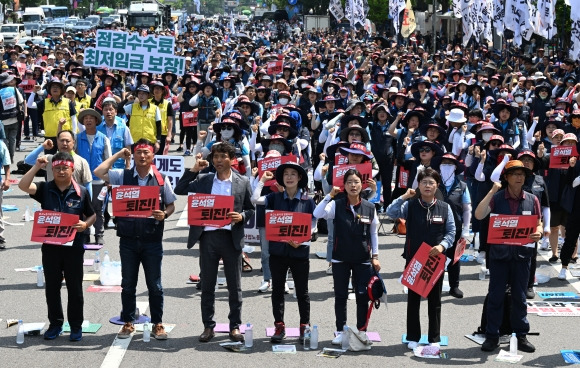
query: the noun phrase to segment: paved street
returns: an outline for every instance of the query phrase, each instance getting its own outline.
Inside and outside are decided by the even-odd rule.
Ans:
[[[244,303],[242,314],[243,321],[254,324],[254,346],[251,352],[235,353],[227,351],[218,344],[229,340],[226,334],[220,334],[208,344],[198,343],[198,336],[203,330],[200,315],[200,292],[186,282],[190,273],[198,273],[199,246],[190,250],[186,249],[187,229],[176,225],[186,202],[186,197],[179,197],[176,212],[167,222],[164,243],[163,283],[165,296],[164,323],[176,324],[167,341],[142,342],[141,333],[136,333],[122,358],[121,367],[209,367],[341,366],[411,366],[440,364],[460,366],[467,365],[506,365],[494,362],[495,354],[482,353],[479,346],[464,337],[477,329],[480,321],[482,305],[488,282],[478,280],[479,265],[475,262],[462,263],[461,289],[466,293],[464,299],[455,299],[444,293],[442,311],[442,334],[449,337],[449,345],[441,348],[451,359],[438,361],[415,358],[400,340],[405,331],[406,297],[398,280],[404,265],[401,255],[403,239],[393,235],[380,235],[380,259],[388,293],[388,305],[373,311],[368,331],[378,331],[382,341],[375,343],[370,351],[362,353],[349,352],[336,360],[318,357],[314,351],[303,352],[300,346],[296,355],[274,355],[264,329],[273,325],[269,294],[256,293],[261,280],[259,246],[249,255],[254,271],[243,274]],[[44,290],[36,287],[36,272],[15,272],[14,268],[25,268],[41,264],[40,245],[29,242],[32,224],[28,222],[21,226],[6,226],[7,250],[0,252],[0,343],[2,360],[1,367],[99,367],[106,358],[107,366],[117,366],[123,350],[110,349],[119,327],[108,322],[111,317],[118,315],[121,308],[120,293],[85,293],[85,318],[93,323],[102,323],[102,328],[95,334],[84,334],[82,342],[70,343],[66,334],[53,341],[44,341],[41,336],[27,337],[23,345],[16,345],[16,326],[6,328],[5,320],[14,318],[30,322],[43,322],[47,321]],[[580,349],[578,341],[578,317],[542,317],[530,315],[531,330],[541,335],[528,338],[538,348],[534,354],[525,354],[520,364],[538,367],[565,366],[559,349]],[[334,326],[332,277],[325,274],[327,263],[315,257],[314,252],[326,251],[325,235],[312,246],[310,281],[311,323],[320,326],[320,347],[330,347]],[[26,205],[32,207],[33,201],[14,185],[4,196],[4,205],[17,205],[18,212],[4,212],[6,219],[12,223],[21,223]],[[539,291],[580,291],[578,279],[562,281],[556,279],[558,263],[550,282],[539,286]],[[289,294],[286,299],[286,327],[299,327],[296,299]],[[227,291],[223,287],[218,291],[216,317],[217,323],[227,323]],[[113,260],[119,260],[118,243],[114,230],[106,230],[104,250],[108,250]],[[138,301],[147,303],[147,292],[142,273],[138,288]],[[349,323],[354,325],[355,302],[348,301]],[[543,252],[538,258],[538,265],[548,265],[549,253]],[[422,304],[422,324],[426,333],[427,320],[425,300]],[[94,258],[94,251],[86,251],[85,259]],[[25,152],[18,152],[16,161],[23,159]],[[286,344],[297,344],[297,340],[287,338]],[[24,143],[23,147],[30,151],[33,143]],[[186,166],[193,165],[193,158],[187,157]],[[92,273],[92,267],[85,267],[87,273]],[[61,293],[66,301],[66,288]],[[85,282],[85,288],[93,282]]]

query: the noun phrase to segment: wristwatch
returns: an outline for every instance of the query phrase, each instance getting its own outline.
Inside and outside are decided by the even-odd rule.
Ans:
[[[168,218],[168,214],[165,210],[164,212],[164,219],[167,219]]]

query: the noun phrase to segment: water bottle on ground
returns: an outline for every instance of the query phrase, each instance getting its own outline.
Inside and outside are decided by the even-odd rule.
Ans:
[[[346,325],[345,324],[343,328],[341,346],[342,350],[348,350],[349,346],[349,338],[348,331],[349,327]]]
[[[37,269],[37,287],[43,287],[44,285],[44,278],[42,266]]]
[[[251,324],[249,323],[247,323],[245,331],[245,347],[249,348],[253,347],[253,329]]]
[[[31,214],[29,206],[26,206],[26,209],[23,217],[24,221],[29,222],[33,220],[34,218],[35,217]]]
[[[511,337],[510,340],[510,355],[517,355],[518,345],[517,336],[516,338],[516,333],[514,332]]]
[[[311,335],[310,346],[311,349],[314,350],[318,348],[318,333],[319,335],[318,326],[316,325],[314,325],[312,329]]]
[[[100,263],[101,263],[100,259],[100,255],[99,251],[96,251],[95,256],[94,262],[93,265],[93,270],[96,272],[100,272]]]
[[[150,328],[149,324],[150,320],[149,317],[146,317],[143,326],[143,342],[150,342]]]
[[[310,350],[311,338],[311,333],[310,326],[306,325],[304,329],[303,342],[303,346],[304,350]]]
[[[103,263],[109,263],[111,261],[109,256],[109,252],[107,251],[105,251],[103,261]]]
[[[18,322],[18,327],[16,341],[17,344],[23,344],[24,342],[24,333],[23,322],[24,321],[20,320]]]

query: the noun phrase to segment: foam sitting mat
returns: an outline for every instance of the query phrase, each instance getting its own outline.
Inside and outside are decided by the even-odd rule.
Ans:
[[[446,336],[440,336],[440,340],[442,340],[439,342],[440,346],[447,346],[448,344],[448,337]],[[429,344],[427,335],[421,335],[421,339],[419,340],[419,344],[429,345],[427,344]],[[402,336],[402,343],[406,343],[405,344],[409,342],[406,338],[406,336],[408,335],[404,334]]]

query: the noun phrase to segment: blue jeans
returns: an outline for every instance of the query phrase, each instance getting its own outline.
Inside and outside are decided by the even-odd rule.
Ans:
[[[122,268],[122,306],[121,319],[125,322],[133,322],[136,318],[135,314],[136,304],[136,289],[139,273],[139,265],[142,263],[148,290],[151,321],[154,324],[162,322],[163,308],[163,290],[161,282],[161,269],[163,254],[162,242],[145,242],[138,239],[120,238],[120,253]]]

